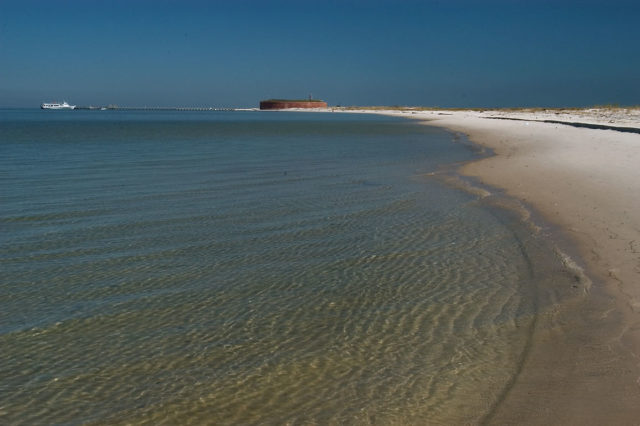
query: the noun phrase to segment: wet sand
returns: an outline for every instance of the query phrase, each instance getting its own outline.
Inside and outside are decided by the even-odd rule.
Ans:
[[[571,288],[539,275],[538,302],[539,310],[534,332],[520,371],[508,386],[498,404],[491,408],[483,423],[489,424],[574,425],[640,425],[640,108],[544,109],[489,110],[359,109],[349,108],[348,112],[365,112],[408,117],[464,134],[474,143],[490,150],[492,155],[462,166],[458,173],[501,191],[544,219],[540,237],[549,241],[567,266],[566,273],[575,275]]]
[[[384,114],[423,120],[426,125],[437,126],[465,134],[475,145],[490,149],[491,155],[462,166],[458,172],[482,184],[500,191],[542,219],[541,228],[535,230],[548,246],[558,248],[555,254],[565,265],[565,273],[573,275],[570,287],[553,279],[554,274],[541,270],[538,277],[538,314],[532,337],[519,372],[507,386],[500,401],[490,409],[482,423],[501,425],[640,425],[640,108],[457,110],[427,110],[420,108],[379,108],[333,108],[325,111]]]
[[[485,420],[490,424],[637,424],[640,420],[640,134],[634,132],[634,128],[640,129],[640,115],[637,109],[627,113],[619,110],[580,110],[563,112],[501,111],[428,111],[412,112],[411,117],[428,120],[426,124],[439,126],[467,134],[470,140],[493,151],[494,155],[462,166],[460,172],[490,186],[499,188],[534,210],[578,248],[577,262],[584,264],[587,279],[577,276],[572,289],[556,288],[550,282],[541,291],[541,309],[530,349],[520,373],[502,400]],[[555,121],[595,124],[599,126],[624,127],[631,132],[584,128],[561,124]],[[549,235],[562,244],[557,232]]]

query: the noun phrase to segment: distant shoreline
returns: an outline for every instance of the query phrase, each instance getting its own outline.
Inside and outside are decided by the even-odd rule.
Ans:
[[[87,106],[76,106],[75,110],[110,111],[116,111],[120,110],[125,111],[232,111],[237,109],[231,108],[198,107],[129,107],[109,106],[105,107]]]

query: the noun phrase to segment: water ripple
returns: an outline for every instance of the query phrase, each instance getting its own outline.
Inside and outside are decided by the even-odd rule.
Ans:
[[[0,292],[0,391],[0,423],[137,424],[141,423],[218,424],[457,424],[478,422],[516,371],[534,313],[533,301],[523,289],[528,285],[527,265],[514,234],[470,197],[415,176],[423,167],[466,158],[446,133],[401,122],[352,118],[353,122],[304,122],[313,136],[305,141],[300,123],[258,124],[254,139],[248,129],[225,122],[164,122],[80,123],[73,132],[64,121],[33,127],[29,141],[14,133],[12,152],[3,160],[13,183],[1,221],[6,243],[0,249],[0,264],[4,274]],[[47,160],[34,157],[42,149]]]

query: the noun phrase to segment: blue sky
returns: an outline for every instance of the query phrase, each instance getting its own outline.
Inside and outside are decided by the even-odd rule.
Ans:
[[[238,0],[230,1],[110,1],[0,0],[0,106],[37,107],[41,102],[65,99],[78,105],[101,104],[177,106],[255,107],[260,99],[275,97],[307,97],[310,93],[335,105],[410,105],[468,107],[521,106],[581,106],[610,103],[639,105],[640,97],[640,1],[485,0],[395,1],[303,1]]]

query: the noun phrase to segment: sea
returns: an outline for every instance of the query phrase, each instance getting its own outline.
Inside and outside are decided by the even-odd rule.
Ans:
[[[538,309],[531,260],[519,221],[438,176],[454,173],[455,166],[480,157],[465,137],[406,118],[368,114],[238,111],[60,111],[0,109],[0,424],[213,424],[217,425],[404,424],[474,424],[485,420],[513,384],[528,349]]]

